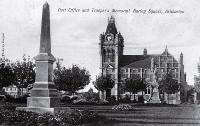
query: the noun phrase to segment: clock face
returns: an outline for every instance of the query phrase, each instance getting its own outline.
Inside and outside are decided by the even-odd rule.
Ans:
[[[112,38],[109,34],[107,37],[108,42],[109,41],[113,40],[112,39]]]

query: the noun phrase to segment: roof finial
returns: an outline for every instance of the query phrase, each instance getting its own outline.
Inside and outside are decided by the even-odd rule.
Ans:
[[[165,51],[168,52],[168,49],[166,44]]]
[[[180,56],[183,56],[183,53],[181,51]]]
[[[108,21],[111,23],[115,23],[115,19],[114,16],[111,16],[110,20]]]
[[[48,4],[47,0],[46,0],[44,4],[44,5]]]
[[[147,56],[147,50],[148,49],[144,48],[143,53],[144,56]]]

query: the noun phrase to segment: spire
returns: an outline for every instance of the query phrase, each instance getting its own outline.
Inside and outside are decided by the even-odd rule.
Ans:
[[[115,19],[112,15],[109,21],[111,23],[115,23]]]
[[[200,75],[200,59],[199,57],[199,61],[197,66],[199,75]]]
[[[106,31],[106,34],[112,33],[114,35],[118,34],[117,33],[117,29],[115,25],[115,19],[112,15],[109,19],[108,17],[108,23]]]
[[[181,52],[179,61],[181,65],[182,64],[183,66],[183,53]]]
[[[46,1],[44,5],[43,5],[42,20],[41,29],[40,44],[40,53],[46,53],[51,54],[51,45],[50,30],[50,16],[49,5]]]
[[[161,54],[166,56],[170,55],[168,51],[167,45],[166,44],[165,51]]]
[[[181,52],[180,56],[183,57],[183,53]]]

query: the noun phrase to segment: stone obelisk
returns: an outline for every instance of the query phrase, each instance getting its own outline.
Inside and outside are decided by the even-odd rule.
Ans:
[[[58,91],[56,89],[53,80],[53,63],[55,62],[55,58],[54,57],[51,53],[51,47],[50,28],[50,16],[49,5],[47,2],[43,5],[42,20],[41,28],[40,45],[39,54],[35,57],[36,63],[36,75],[35,82],[31,91],[31,97],[28,97],[27,102],[27,107],[17,107],[17,110],[23,110],[36,112],[40,113],[51,112],[49,113],[54,113],[55,109],[54,107],[58,105],[59,101],[58,95]]]

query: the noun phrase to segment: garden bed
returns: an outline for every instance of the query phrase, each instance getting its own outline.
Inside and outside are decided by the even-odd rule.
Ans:
[[[64,112],[58,112],[53,115],[51,114],[41,114],[30,112],[14,110],[17,105],[13,105],[11,104],[7,106],[1,104],[0,109],[0,125],[6,126],[10,125],[8,126],[62,126],[85,125],[90,125],[98,123],[100,125],[105,125],[101,123],[114,123],[114,121],[108,120],[105,116],[101,116],[94,112],[86,110],[80,110],[74,109],[69,112],[68,111]]]

